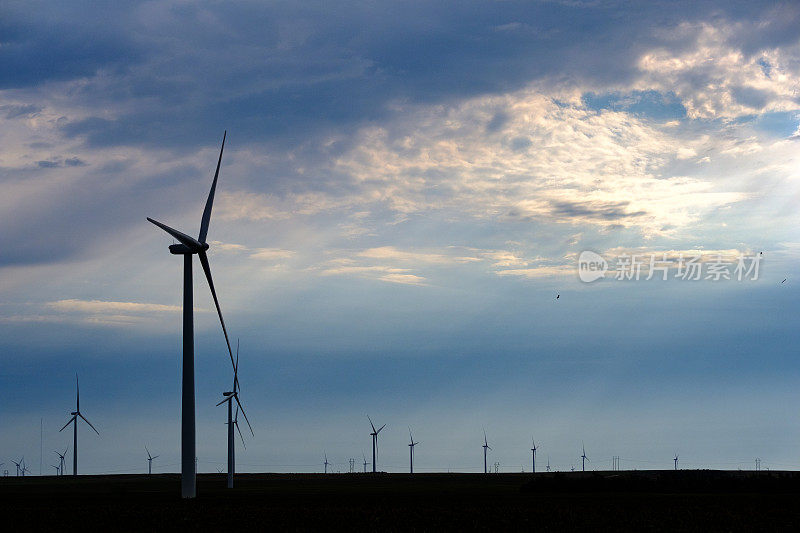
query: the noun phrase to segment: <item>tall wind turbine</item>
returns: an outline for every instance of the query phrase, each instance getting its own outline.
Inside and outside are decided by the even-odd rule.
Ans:
[[[65,447],[65,451],[63,454],[57,451],[53,452],[56,453],[59,457],[59,461],[60,475],[64,475],[65,461],[65,456],[68,450],[68,446],[66,449]]]
[[[374,425],[372,422],[370,417],[368,416],[373,432],[369,434],[372,436],[372,449],[373,453],[372,470],[374,474],[376,471],[377,447],[377,441],[378,435],[383,428],[387,425],[385,424],[380,428],[376,430]]]
[[[78,418],[82,419],[99,435],[98,430],[80,413],[79,396],[79,386],[78,377],[76,373],[76,410],[71,413],[72,417],[59,431],[63,431],[69,424],[73,423],[73,476],[77,476],[78,464]]]
[[[254,436],[252,428],[241,404],[239,398],[238,366],[239,358],[239,342],[237,338],[237,346],[236,359],[234,365],[234,374],[232,390],[223,392],[224,399],[219,402],[217,406],[227,402],[227,412],[228,420],[227,425],[228,465],[227,484],[228,488],[233,488],[233,479],[235,471],[235,448],[234,425],[238,431],[244,445],[244,440],[238,425],[238,413],[240,408],[249,427]],[[234,399],[237,405],[235,418],[233,417],[232,409]]]
[[[152,456],[146,446],[145,447],[148,457],[148,475],[152,475],[152,461],[157,458],[160,456],[158,455],[156,456]]]
[[[484,431],[484,439],[485,441],[483,446],[484,458],[484,473],[488,473],[487,458],[487,451],[492,449],[491,448],[488,444],[487,436],[486,435],[485,428]]]
[[[674,460],[674,469],[677,470],[678,468],[678,459],[679,457],[677,453],[676,453],[673,460]]]
[[[582,442],[582,456],[581,454],[582,462],[582,471],[585,471],[585,461],[588,459],[585,453],[585,447]]]
[[[327,474],[327,469],[329,464],[330,464],[327,459],[327,455],[328,454],[324,453],[324,473]]]
[[[181,489],[183,498],[194,498],[196,494],[196,472],[195,463],[196,451],[194,361],[193,293],[192,272],[192,255],[197,254],[207,279],[223,330],[231,362],[235,366],[227,332],[214,286],[206,251],[210,248],[206,240],[226,136],[225,132],[216,169],[201,221],[199,237],[195,239],[149,217],[146,219],[165,231],[181,243],[169,246],[170,253],[184,256],[183,303],[183,348],[181,458]]]
[[[535,444],[535,442],[532,437],[532,449],[531,447],[532,455],[532,472],[534,473],[536,472],[535,467],[535,459],[537,447]]]
[[[410,452],[410,473],[414,474],[413,473],[413,463],[414,447],[420,442],[415,442],[412,434],[410,429],[409,427],[410,442],[409,446]]]

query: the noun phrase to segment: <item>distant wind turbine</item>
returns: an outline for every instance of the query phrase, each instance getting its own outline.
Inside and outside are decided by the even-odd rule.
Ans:
[[[488,444],[486,433],[484,428],[484,439],[485,441],[483,446],[484,458],[484,473],[488,473],[487,456],[487,450],[491,450],[492,449]]]
[[[244,445],[244,440],[238,425],[238,413],[240,408],[250,429],[254,437],[254,434],[243,408],[239,399],[238,365],[239,359],[239,342],[237,338],[237,344],[236,359],[234,365],[234,376],[232,390],[223,392],[224,399],[219,402],[217,406],[227,402],[227,415],[228,419],[227,426],[228,463],[227,488],[233,488],[233,479],[235,471],[235,449],[234,426],[238,431]],[[232,406],[235,399],[237,406],[235,419],[232,415]]]
[[[372,422],[370,417],[368,416],[372,429],[372,433],[369,434],[372,436],[372,452],[373,450],[372,459],[373,457],[372,466],[372,470],[374,474],[377,470],[376,471],[377,452],[377,445],[378,435],[382,429],[387,425],[385,424],[376,430],[374,425]]]
[[[146,446],[145,447],[148,457],[148,475],[152,475],[152,461],[157,458],[159,457],[159,455],[153,456],[152,457],[150,453]]]
[[[532,472],[534,473],[536,472],[535,467],[535,459],[537,447],[535,444],[535,442],[532,437],[532,449],[531,447],[532,455]]]
[[[550,472],[551,468],[550,466],[550,462],[549,455],[548,456],[546,470],[548,472]]]
[[[362,451],[363,462],[364,468],[364,473],[367,473],[367,465],[370,464],[366,459],[365,455]]]
[[[73,476],[77,476],[78,470],[78,418],[83,419],[99,436],[99,431],[81,414],[79,402],[79,386],[78,377],[76,373],[76,410],[71,413],[72,417],[59,431],[63,431],[69,424],[73,424]]]
[[[330,464],[327,459],[327,455],[328,454],[324,453],[324,473],[327,474],[328,465]]]
[[[582,457],[581,455],[582,461],[582,471],[585,471],[585,462],[588,458],[585,453],[585,447],[582,442]]]
[[[56,453],[59,457],[60,473],[61,471],[60,475],[64,475],[65,461],[65,456],[68,450],[68,446],[66,449],[65,447],[65,452],[62,454],[57,451],[53,452]]]
[[[194,498],[196,494],[196,450],[194,360],[193,288],[192,277],[192,255],[197,254],[207,279],[222,327],[232,365],[235,366],[226,328],[214,286],[207,255],[209,246],[206,240],[226,136],[225,132],[215,173],[202,217],[199,238],[195,239],[185,234],[148,217],[147,220],[167,232],[181,243],[169,246],[170,253],[184,256],[183,319],[183,346],[181,455],[181,492],[183,498]]]
[[[415,442],[412,435],[410,427],[409,426],[410,443],[408,444],[410,452],[410,473],[414,474],[413,473],[413,465],[414,447],[420,442]]]
[[[54,468],[55,468],[56,472],[56,476],[60,476],[60,467],[57,465],[49,465]]]
[[[677,453],[676,453],[673,460],[674,460],[674,469],[677,470],[678,468],[678,461],[679,457]]]
[[[16,467],[16,476],[18,477],[20,476],[21,466],[23,464],[24,458],[24,456],[19,462],[15,461],[12,460],[12,463],[14,463]]]

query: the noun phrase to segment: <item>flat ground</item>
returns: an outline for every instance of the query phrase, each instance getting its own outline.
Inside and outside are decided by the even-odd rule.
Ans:
[[[800,472],[680,471],[659,471],[511,474],[239,474],[234,490],[226,490],[224,474],[199,474],[197,499],[190,501],[180,500],[178,474],[0,478],[0,516],[11,531],[88,529],[97,531],[181,529],[231,531],[237,527],[282,530],[309,530],[332,529],[365,530],[583,530],[730,531],[755,530],[800,531]]]

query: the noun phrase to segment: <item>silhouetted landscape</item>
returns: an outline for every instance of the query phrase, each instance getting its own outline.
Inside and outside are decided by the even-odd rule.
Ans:
[[[431,530],[454,529],[513,530],[525,529],[625,529],[718,531],[757,530],[793,531],[800,527],[800,512],[796,503],[800,493],[800,472],[757,472],[682,470],[676,471],[633,471],[514,474],[237,474],[236,488],[226,489],[226,474],[199,474],[197,499],[181,499],[179,474],[2,478],[0,482],[0,512],[19,529],[63,529],[90,525],[94,528],[120,530],[162,530],[174,528],[227,529],[241,525],[286,530],[308,530],[327,528],[366,530]]]

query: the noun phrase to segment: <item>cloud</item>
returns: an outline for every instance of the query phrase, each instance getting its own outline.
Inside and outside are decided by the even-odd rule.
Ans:
[[[183,307],[159,304],[130,302],[91,300],[66,299],[46,303],[47,308],[63,312],[98,313],[118,313],[122,312],[129,313],[175,312],[180,312]]]

